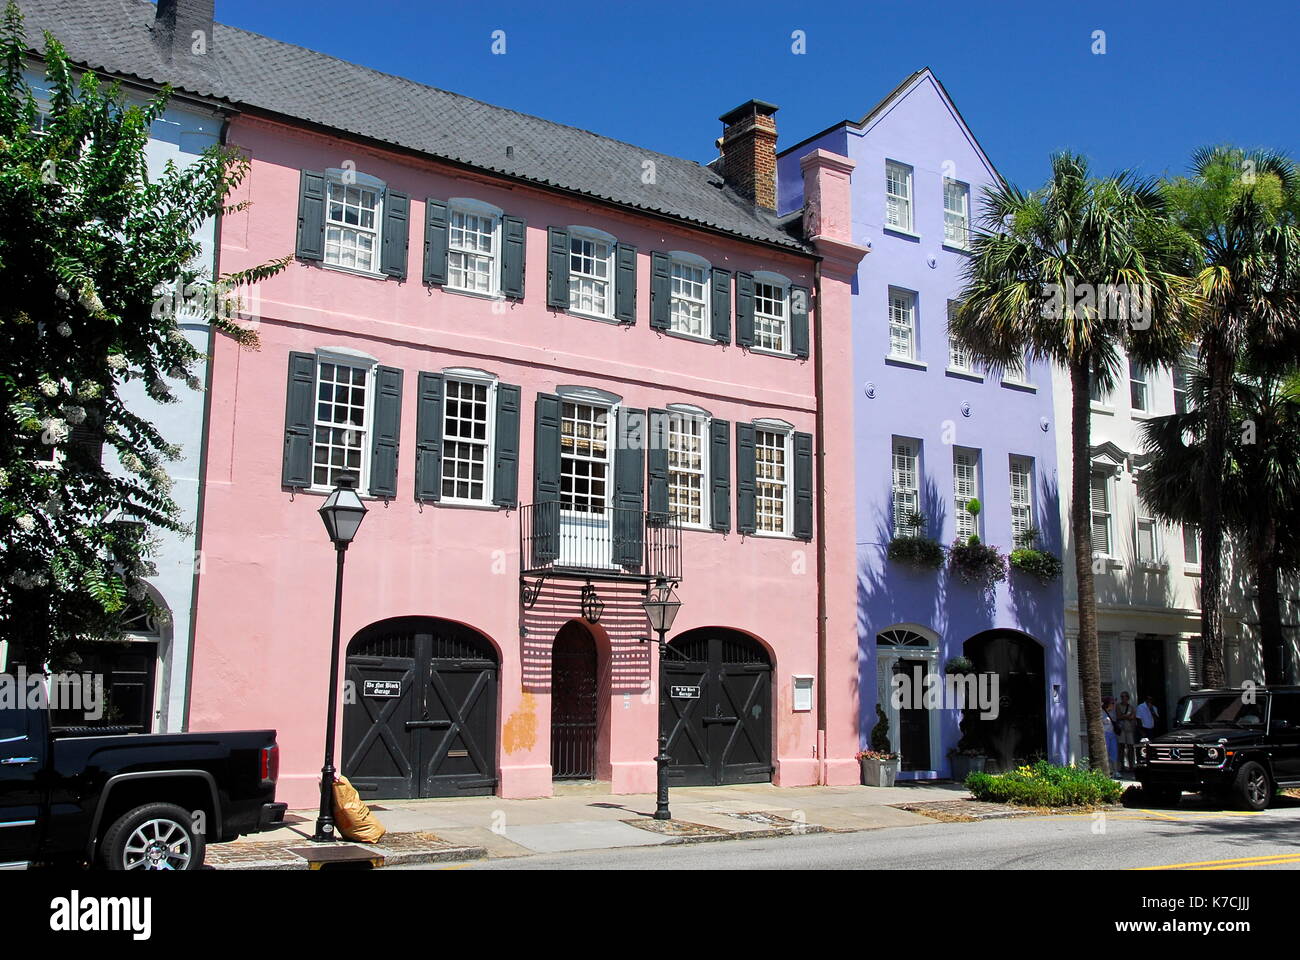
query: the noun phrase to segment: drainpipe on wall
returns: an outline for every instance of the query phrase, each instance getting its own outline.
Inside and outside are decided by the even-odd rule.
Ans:
[[[813,316],[815,351],[815,392],[817,399],[815,419],[816,496],[817,574],[818,587],[817,634],[818,661],[817,672],[817,755],[818,785],[825,785],[828,780],[826,767],[827,747],[827,696],[825,679],[827,666],[826,593],[825,485],[824,392],[821,286],[821,258],[814,262],[814,293]]]

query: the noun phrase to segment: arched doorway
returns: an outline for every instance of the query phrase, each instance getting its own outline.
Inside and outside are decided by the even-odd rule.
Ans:
[[[964,725],[967,736],[982,744],[989,759],[989,769],[1004,771],[1047,756],[1047,723],[1044,654],[1042,646],[1028,636],[1010,631],[990,631],[971,638],[964,645],[964,654],[972,661],[976,674],[995,674],[998,682],[996,717],[982,718],[978,709],[965,711]]]
[[[724,628],[700,628],[683,633],[669,643],[661,664],[661,722],[668,733],[669,776],[672,782],[681,785],[714,785],[771,781],[773,768],[771,747],[772,721],[771,686],[772,663],[764,647],[747,634]]]
[[[939,712],[926,707],[920,695],[927,675],[937,675],[939,637],[933,630],[914,624],[899,624],[877,633],[877,700],[889,723],[890,746],[900,755],[900,770],[909,773],[934,771],[938,768]],[[894,677],[901,674],[908,678],[907,690],[913,694],[897,703],[894,695]],[[874,727],[877,721],[874,709],[867,720],[868,731]]]
[[[485,636],[464,624],[430,617],[409,617],[382,621],[360,630],[348,645],[346,672],[348,686],[343,719],[343,771],[363,797],[375,799],[479,795],[491,794],[495,788],[498,661],[494,648]]]
[[[570,621],[561,628],[552,647],[551,674],[551,759],[553,779],[595,779],[596,773],[598,714],[598,684],[596,643],[591,633],[580,621]]]

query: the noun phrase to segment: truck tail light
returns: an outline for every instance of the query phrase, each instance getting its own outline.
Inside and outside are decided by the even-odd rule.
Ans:
[[[278,780],[279,764],[279,752],[278,743],[261,749],[260,755],[261,779],[264,784],[274,784]]]

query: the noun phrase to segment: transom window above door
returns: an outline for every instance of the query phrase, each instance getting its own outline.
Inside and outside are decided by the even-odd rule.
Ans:
[[[560,497],[562,509],[591,514],[605,514],[609,490],[610,452],[608,428],[611,411],[606,407],[565,401],[561,409],[561,456]]]
[[[351,184],[332,178],[328,180],[325,229],[324,262],[372,273],[378,272],[379,260],[382,185]]]
[[[880,632],[877,636],[877,645],[885,647],[904,647],[927,648],[936,646],[934,641],[928,637],[905,627],[895,627]]]

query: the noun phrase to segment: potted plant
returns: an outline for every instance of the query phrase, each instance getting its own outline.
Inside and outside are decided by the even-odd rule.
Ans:
[[[861,772],[862,785],[882,787],[894,786],[901,763],[899,755],[893,751],[889,738],[889,721],[878,702],[875,708],[878,720],[871,732],[871,748],[858,752]]]
[[[1040,532],[1033,527],[1025,531],[1017,538],[1018,544],[1016,549],[1010,554],[1009,561],[1012,566],[1024,573],[1036,577],[1044,586],[1060,577],[1062,570],[1061,559],[1040,547]]]
[[[964,656],[958,655],[948,659],[945,668],[945,674],[967,674],[974,671],[974,666],[973,661]]]
[[[913,532],[894,537],[888,545],[887,554],[890,560],[908,565],[919,570],[935,570],[941,567],[944,561],[944,554],[942,546],[939,542],[925,536],[924,531],[927,521],[924,515],[913,510],[905,519],[904,528]]]
[[[969,714],[960,722],[961,736],[957,745],[949,751],[952,778],[963,783],[972,772],[984,772],[988,758],[981,744],[977,743],[968,730],[968,722],[970,718]]]

